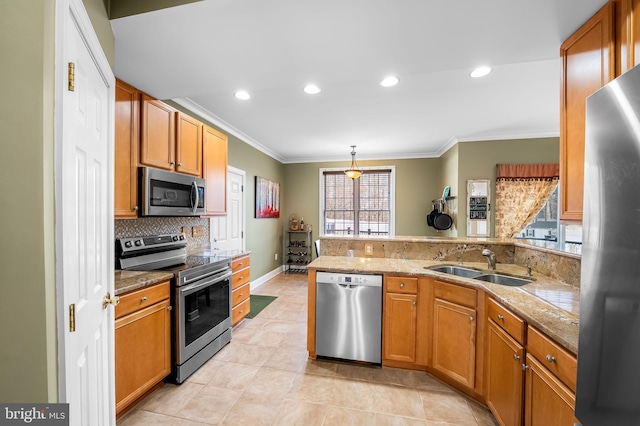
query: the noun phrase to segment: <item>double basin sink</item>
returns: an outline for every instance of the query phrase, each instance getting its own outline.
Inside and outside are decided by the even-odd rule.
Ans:
[[[529,283],[533,281],[528,279],[521,278],[495,273],[487,273],[472,269],[462,267],[447,265],[442,266],[426,267],[424,268],[434,271],[458,276],[492,283],[501,285],[512,286],[521,286]]]

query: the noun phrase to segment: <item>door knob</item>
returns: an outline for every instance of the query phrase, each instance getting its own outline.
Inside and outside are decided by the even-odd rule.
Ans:
[[[114,307],[118,305],[120,301],[120,297],[118,296],[111,297],[110,293],[108,291],[107,293],[103,299],[102,304],[103,309],[106,309],[109,305],[113,305]]]

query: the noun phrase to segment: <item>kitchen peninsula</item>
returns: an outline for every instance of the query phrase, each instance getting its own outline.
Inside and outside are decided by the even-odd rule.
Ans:
[[[315,358],[316,271],[383,275],[383,296],[382,366],[426,371],[489,406],[494,415],[505,424],[519,424],[535,415],[550,420],[549,424],[566,424],[574,419],[577,342],[578,343],[580,257],[530,245],[516,240],[436,238],[419,237],[375,238],[323,237],[320,242],[322,255],[309,265],[308,290],[308,349],[310,357]],[[497,274],[526,279],[532,282],[519,286],[502,285],[430,269],[442,265],[450,265],[488,274]],[[489,264],[481,252],[486,249],[495,254],[497,261],[495,270],[489,270]],[[555,414],[547,416],[544,406],[551,407]]]

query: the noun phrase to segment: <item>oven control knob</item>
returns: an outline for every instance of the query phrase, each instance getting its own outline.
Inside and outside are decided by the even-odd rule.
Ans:
[[[173,236],[172,239],[174,241],[178,241],[179,237],[177,236]]]
[[[125,247],[127,248],[131,248],[132,246],[132,242],[130,241],[126,241],[124,244]]]
[[[140,240],[136,240],[134,244],[136,245],[134,246],[140,246],[142,245],[142,241]]]
[[[184,240],[185,239],[184,235],[180,235],[179,238],[180,240]]]

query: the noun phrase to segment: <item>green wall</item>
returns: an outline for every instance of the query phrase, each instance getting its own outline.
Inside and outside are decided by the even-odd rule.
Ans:
[[[440,196],[442,191],[440,184],[440,159],[428,158],[423,159],[358,161],[359,167],[380,166],[396,166],[396,235],[437,235],[437,231],[432,228],[426,226],[426,214],[431,211],[431,200]],[[287,220],[290,214],[295,213],[305,219],[305,224],[313,225],[313,238],[315,239],[320,235],[319,222],[319,168],[348,168],[350,159],[346,158],[344,162],[299,163],[285,165],[285,175],[286,191],[284,191],[284,219]]]
[[[286,207],[286,199],[283,195],[288,191],[284,166],[279,162],[233,136],[229,134],[229,165],[237,168],[246,171],[245,201],[246,209],[246,249],[252,251],[251,262],[251,272],[252,280],[260,277],[272,271],[280,266],[282,262],[282,247],[283,223],[287,220]],[[256,175],[280,183],[280,207],[281,211],[279,219],[255,219],[255,179]],[[274,260],[277,252],[278,260]]]
[[[16,402],[57,402],[57,364],[55,282],[54,151],[53,147],[55,3],[50,0],[1,0],[0,5],[0,74],[0,91],[4,100],[0,105],[0,126],[2,130],[3,152],[0,162],[1,199],[12,201],[3,203],[0,230],[4,242],[15,241],[20,243],[2,245],[2,277],[0,304],[0,322],[2,326],[2,344],[0,350],[0,401],[7,403]],[[17,182],[28,191],[17,191],[15,186],[9,182]]]
[[[559,138],[540,138],[538,139],[530,139],[487,141],[459,144],[458,183],[460,190],[458,194],[458,212],[457,237],[466,237],[466,182],[470,179],[489,179],[491,183],[491,203],[495,203],[496,164],[559,163]],[[495,235],[494,229],[495,221],[495,209],[491,208],[491,237]]]
[[[441,171],[440,187],[442,191],[448,185],[450,188],[450,197],[457,197],[450,201],[448,201],[445,207],[445,212],[453,217],[453,226],[448,230],[440,232],[440,235],[448,237],[455,237],[457,234],[457,206],[461,193],[458,182],[459,168],[459,145],[457,144],[440,157],[442,173]],[[438,197],[442,196],[442,192],[439,192]]]
[[[196,2],[202,0],[105,0],[108,4],[109,10],[109,16],[114,19],[141,13],[177,6],[184,4]]]

